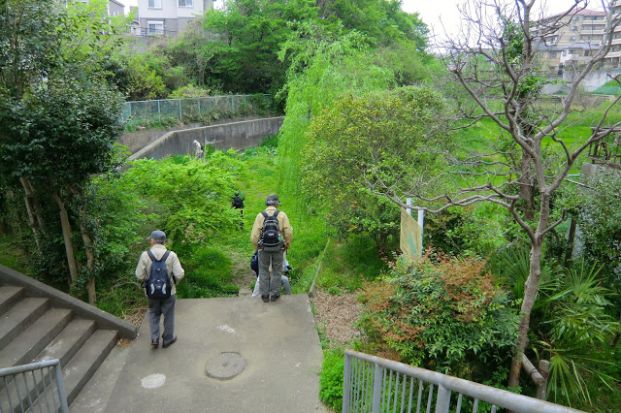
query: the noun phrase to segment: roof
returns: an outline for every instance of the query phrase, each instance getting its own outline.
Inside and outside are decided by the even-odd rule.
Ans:
[[[118,5],[119,6],[124,8],[125,6],[124,4],[117,0],[107,0],[111,3],[114,3]]]

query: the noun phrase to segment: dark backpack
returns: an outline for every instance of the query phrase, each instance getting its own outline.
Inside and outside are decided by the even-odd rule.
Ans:
[[[243,209],[244,208],[244,204],[243,200],[239,195],[235,195],[232,201],[232,204],[233,208],[239,209]]]
[[[282,240],[280,232],[278,218],[279,212],[277,209],[271,217],[264,210],[262,213],[264,220],[263,226],[259,243],[259,247],[265,251],[277,251],[282,249]]]
[[[171,280],[169,276],[166,261],[170,254],[170,251],[166,251],[159,261],[150,250],[147,253],[152,262],[149,276],[145,283],[146,294],[149,298],[156,299],[166,299],[171,297],[172,289]]]
[[[252,257],[250,262],[250,266],[251,270],[255,272],[255,273],[258,278],[259,272],[259,266],[258,251],[255,251],[255,252]]]

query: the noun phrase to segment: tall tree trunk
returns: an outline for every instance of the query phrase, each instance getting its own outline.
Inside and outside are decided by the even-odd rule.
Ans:
[[[512,361],[508,385],[512,387],[518,386],[523,354],[528,343],[528,335],[530,324],[530,318],[532,309],[536,300],[541,272],[541,265],[542,243],[538,241],[531,244],[530,263],[530,267],[529,276],[526,282],[524,294],[520,315],[520,321],[516,346],[514,355]]]
[[[531,162],[531,158],[529,154],[523,151],[520,167],[521,171],[519,183],[520,187],[519,192],[520,199],[522,199],[524,203],[523,210],[525,219],[529,221],[534,219],[535,215],[534,189],[535,183]]]
[[[36,218],[36,214],[34,200],[34,193],[33,188],[29,181],[25,178],[21,176],[20,182],[24,191],[24,201],[27,213],[28,218],[28,222],[33,234],[36,247],[39,254],[42,254],[42,248],[40,234],[41,227],[40,226],[41,220]]]
[[[67,211],[64,202],[58,193],[54,193],[53,197],[59,209],[62,230],[70,275],[70,286],[78,280],[79,275],[77,263],[74,252],[74,248],[72,240],[72,230]]]
[[[83,205],[82,204],[79,208],[80,230],[84,246],[87,262],[86,264],[89,274],[87,285],[88,299],[90,304],[96,305],[96,281],[94,276],[95,262],[95,253],[92,239],[85,224],[87,215]]]
[[[550,194],[542,191],[540,199],[540,207],[539,222],[531,240],[531,247],[529,271],[529,275],[525,285],[524,296],[520,313],[520,321],[514,355],[512,360],[508,385],[512,387],[518,386],[522,360],[522,356],[528,343],[528,334],[530,326],[530,321],[531,313],[538,295],[541,269],[543,242],[546,232],[550,215]]]

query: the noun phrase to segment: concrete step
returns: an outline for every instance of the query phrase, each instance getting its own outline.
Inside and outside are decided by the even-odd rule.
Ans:
[[[93,333],[96,327],[95,322],[91,320],[75,319],[69,323],[51,343],[47,345],[43,351],[35,358],[35,361],[47,359],[59,359],[62,367],[67,365],[67,364],[80,348]]]
[[[68,401],[70,403],[76,398],[80,391],[92,376],[114,347],[116,343],[118,332],[114,330],[97,330],[84,344],[66,366],[63,370]]]
[[[2,314],[8,310],[16,301],[20,299],[22,295],[24,290],[22,287],[10,286],[0,286],[0,314]]]
[[[0,316],[0,349],[3,348],[37,319],[49,308],[49,300],[44,298],[32,298],[28,297],[16,302],[8,311]]]
[[[105,348],[110,344],[100,332],[105,330],[95,331],[95,323],[91,320],[76,319],[70,322],[56,338],[37,356],[36,360],[55,358],[61,360],[61,366],[66,366],[63,370],[65,389],[69,397],[68,383],[70,383],[75,396],[101,363],[110,350]],[[24,409],[30,407],[29,411],[36,412],[45,410],[38,398],[52,402],[56,396],[56,388],[50,384],[54,382],[53,371],[49,371],[50,376],[38,372],[34,375],[29,374],[9,382],[0,393],[0,411],[10,411],[7,406],[10,400],[14,407],[19,402]],[[110,349],[114,346],[114,341],[111,342]],[[115,338],[117,332],[113,331]]]
[[[5,367],[28,363],[50,343],[71,320],[72,315],[72,311],[67,309],[52,308],[35,321],[32,325],[10,342],[7,346],[0,350],[0,366]]]

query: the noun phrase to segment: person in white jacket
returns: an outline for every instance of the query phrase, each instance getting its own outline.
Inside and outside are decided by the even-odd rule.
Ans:
[[[177,256],[174,252],[167,250],[165,245],[166,241],[166,235],[163,231],[157,230],[151,233],[149,240],[151,246],[149,250],[142,253],[137,266],[135,274],[138,279],[144,282],[148,280],[154,260],[160,261],[166,256],[165,261],[168,277],[170,277],[171,290],[169,298],[148,298],[149,310],[149,322],[152,348],[156,350],[159,346],[160,320],[162,315],[164,319],[164,331],[162,337],[162,347],[166,348],[178,341],[174,333],[174,314],[176,299],[176,289],[175,284],[183,278],[185,273]]]

